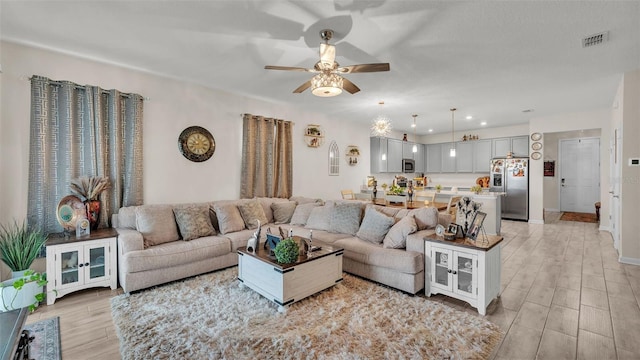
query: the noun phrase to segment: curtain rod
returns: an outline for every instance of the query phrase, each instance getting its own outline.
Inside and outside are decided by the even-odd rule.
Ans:
[[[55,86],[61,86],[64,82],[65,81],[49,80],[49,83]],[[81,85],[68,81],[69,83],[74,84],[75,89],[85,89],[85,87]],[[132,94],[128,93],[120,92],[120,95],[124,97],[130,98]],[[102,89],[101,92],[103,94],[108,94],[109,90]],[[144,97],[143,98],[146,102],[152,100],[148,97]],[[26,77],[26,80],[31,81],[33,77]]]

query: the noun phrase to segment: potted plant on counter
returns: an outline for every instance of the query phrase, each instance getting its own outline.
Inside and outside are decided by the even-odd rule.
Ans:
[[[46,275],[29,269],[39,253],[47,238],[40,230],[30,229],[25,222],[19,224],[15,222],[10,226],[0,226],[0,258],[12,271],[12,279],[4,281],[0,284],[0,311],[7,311],[28,306],[31,311],[35,310],[39,302],[44,300],[43,286],[47,284]]]
[[[438,183],[435,187],[437,193],[438,191],[438,193],[442,190],[442,186],[439,184]]]

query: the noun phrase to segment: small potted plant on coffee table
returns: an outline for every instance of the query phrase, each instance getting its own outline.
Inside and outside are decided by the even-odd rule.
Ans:
[[[0,282],[0,311],[6,311],[29,306],[30,311],[34,311],[39,302],[43,301],[45,296],[43,289],[47,282],[46,275],[34,271],[29,268],[38,255],[47,238],[40,230],[29,228],[25,222],[19,224],[15,221],[11,226],[0,225],[0,258],[12,271],[12,279]]]

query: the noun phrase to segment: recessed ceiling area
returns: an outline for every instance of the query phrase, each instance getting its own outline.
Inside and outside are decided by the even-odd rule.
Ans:
[[[450,108],[456,107],[461,115],[455,129],[462,131],[527,123],[531,117],[606,108],[610,107],[623,72],[640,68],[640,1],[481,1],[477,2],[376,0],[292,1],[221,0],[215,1],[62,1],[0,1],[0,36],[2,40],[40,47],[167,76],[240,95],[297,106],[319,113],[369,125],[378,113],[378,101],[385,100],[385,114],[392,120],[394,131],[412,132],[413,114],[419,114],[416,130],[418,135],[450,132]],[[344,77],[357,84],[361,91],[352,95],[347,92],[328,98],[314,97],[309,91],[296,95],[292,91],[310,78],[309,73],[268,71],[264,65],[311,67],[318,61],[319,31],[325,28],[333,29],[337,63],[342,65],[390,62],[389,72],[348,74]],[[583,39],[606,33],[598,45],[583,47]]]

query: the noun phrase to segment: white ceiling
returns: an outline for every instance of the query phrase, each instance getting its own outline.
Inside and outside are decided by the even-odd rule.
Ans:
[[[430,127],[436,133],[450,131],[450,107],[456,107],[456,130],[478,129],[482,120],[490,127],[526,123],[532,117],[610,107],[622,73],[640,67],[640,1],[410,1],[388,0],[361,1],[347,0],[295,1],[222,0],[210,1],[1,1],[0,5],[0,36],[4,40],[38,46],[172,77],[214,88],[275,102],[296,104],[313,111],[369,124],[380,111],[378,101],[385,100],[384,113],[392,119],[394,130],[411,131],[412,113],[418,114],[418,134],[425,134]],[[336,33],[332,42],[337,44],[337,61],[342,65],[379,62],[390,62],[391,72],[350,74],[346,76],[362,89],[355,96],[345,93],[333,98],[318,98],[308,92],[293,94],[293,90],[312,76],[307,72],[264,71],[264,65],[312,67],[318,59],[319,29],[332,28]],[[609,30],[609,41],[599,47],[581,48],[582,37]],[[535,113],[522,113],[526,109],[534,109]],[[473,115],[474,119],[466,120],[465,115]]]

